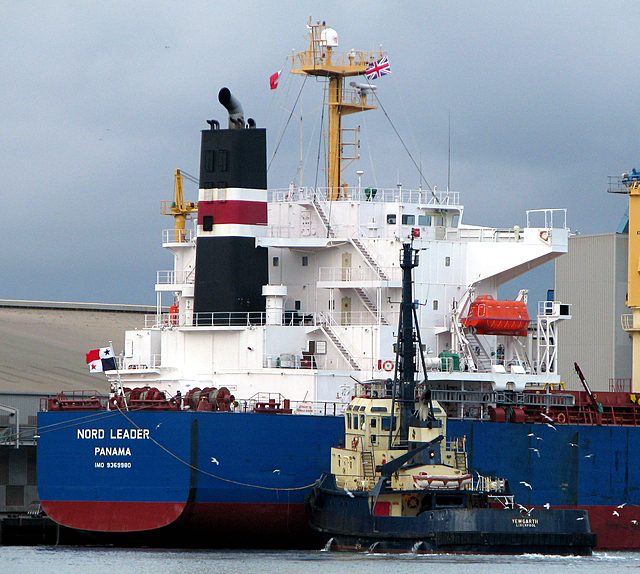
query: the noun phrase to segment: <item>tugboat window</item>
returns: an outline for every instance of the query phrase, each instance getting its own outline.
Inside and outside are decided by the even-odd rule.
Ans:
[[[203,231],[212,231],[213,227],[213,216],[209,215],[205,215],[204,217],[203,215]]]
[[[428,227],[432,225],[432,216],[428,215],[419,215],[418,218],[418,225],[421,226]]]
[[[308,256],[302,256],[302,266],[308,266]]]
[[[409,214],[403,214],[402,217],[402,224],[405,225],[414,225],[415,223],[415,215]]]
[[[278,267],[279,265],[279,257],[275,256],[273,258],[273,265],[274,267]]]
[[[396,418],[394,415],[393,420],[393,428],[391,428],[391,418],[393,417],[382,417],[381,420],[381,429],[384,431],[388,431],[390,430],[395,431],[396,429]]]
[[[387,214],[387,224],[396,224],[396,215],[394,214]]]

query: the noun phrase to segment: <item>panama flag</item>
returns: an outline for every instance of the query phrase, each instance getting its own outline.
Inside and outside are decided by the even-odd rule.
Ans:
[[[273,90],[277,88],[278,86],[279,79],[282,72],[282,70],[279,71],[270,76],[270,89]]]
[[[86,361],[89,367],[91,373],[97,373],[112,370],[116,370],[116,364],[114,355],[111,347],[92,350],[86,354]]]

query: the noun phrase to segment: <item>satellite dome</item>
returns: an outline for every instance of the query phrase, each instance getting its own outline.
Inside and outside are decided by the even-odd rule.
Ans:
[[[338,34],[334,29],[330,28],[325,28],[321,33],[321,39],[323,43],[328,47],[338,47]]]

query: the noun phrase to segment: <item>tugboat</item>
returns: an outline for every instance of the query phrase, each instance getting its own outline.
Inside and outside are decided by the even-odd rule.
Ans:
[[[402,303],[397,336],[395,379],[369,381],[358,385],[357,394],[345,411],[345,445],[331,449],[331,472],[322,475],[309,496],[310,526],[324,536],[327,549],[415,552],[425,553],[440,552],[519,554],[591,555],[597,538],[590,530],[587,510],[572,509],[530,508],[515,503],[507,480],[470,474],[464,438],[447,438],[445,410],[431,396],[428,380],[416,385],[416,346],[419,350],[423,373],[427,373],[417,321],[417,303],[412,300],[412,269],[418,266],[418,252],[410,241],[403,244],[400,264],[402,271]]]

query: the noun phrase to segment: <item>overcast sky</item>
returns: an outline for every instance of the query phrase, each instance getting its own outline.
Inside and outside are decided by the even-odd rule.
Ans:
[[[451,132],[451,188],[460,192],[467,223],[500,227],[524,226],[526,209],[568,208],[568,226],[582,234],[614,232],[626,208],[626,197],[606,194],[608,177],[640,166],[637,92],[639,42],[633,26],[637,2],[576,0],[497,1],[493,0],[269,2],[246,1],[184,2],[52,2],[24,1],[5,4],[0,38],[1,172],[3,211],[0,298],[129,303],[154,303],[155,270],[172,268],[172,258],[160,248],[161,230],[172,226],[171,218],[160,215],[160,201],[173,197],[173,169],[199,174],[199,132],[210,118],[226,122],[226,112],[216,101],[219,88],[228,86],[260,127],[267,127],[270,157],[280,139],[288,112],[302,85],[302,77],[288,74],[287,55],[307,48],[307,20],[324,20],[339,33],[341,51],[387,49],[393,73],[377,81],[378,96],[394,127],[380,110],[346,118],[346,127],[361,126],[361,162],[349,170],[351,184],[356,184],[355,169],[363,169],[363,185],[417,187],[420,177],[394,133],[396,129],[431,185],[446,189],[450,120]],[[310,79],[269,171],[269,187],[282,187],[299,178],[300,119],[302,115],[304,185],[315,184],[322,85]],[[279,90],[269,91],[268,76],[284,67]],[[187,199],[197,200],[197,186],[186,184]]]

